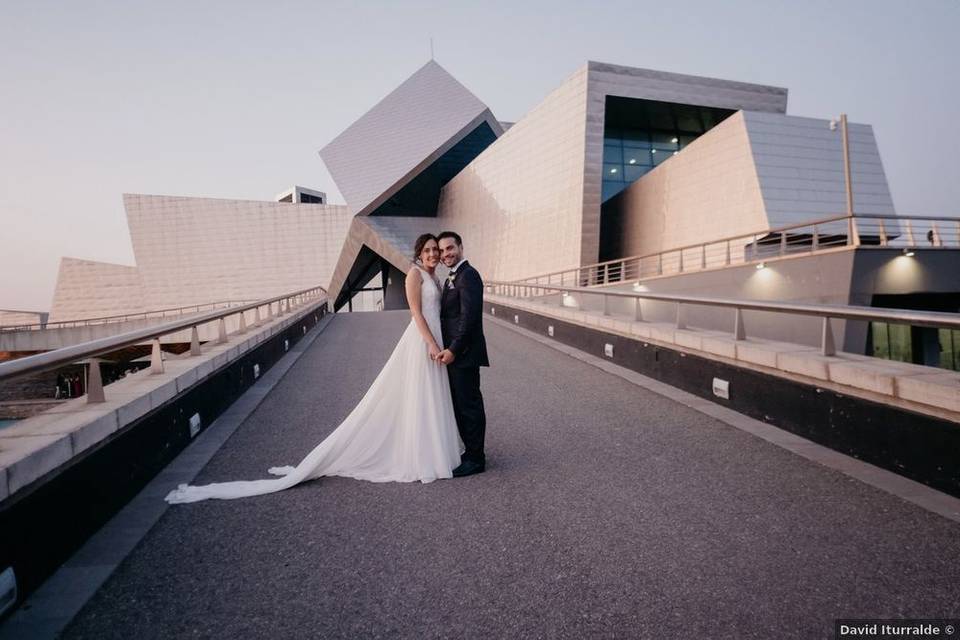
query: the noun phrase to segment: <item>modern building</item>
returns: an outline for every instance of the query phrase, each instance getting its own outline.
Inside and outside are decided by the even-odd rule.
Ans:
[[[275,198],[276,202],[297,203],[327,204],[327,193],[296,185],[278,194]]]
[[[403,275],[410,264],[413,241],[420,233],[451,229],[463,235],[467,256],[488,280],[516,281],[578,268],[577,284],[773,300],[805,301],[960,311],[960,226],[955,219],[897,218],[872,126],[788,115],[786,88],[587,62],[514,124],[498,121],[492,110],[437,63],[431,60],[319,151],[347,204],[330,206],[322,192],[295,187],[266,202],[137,195],[124,196],[136,261],[133,267],[64,260],[50,320],[96,315],[127,308],[152,309],[223,300],[252,299],[304,287],[325,284],[337,309],[351,309],[360,296],[368,296],[363,308],[404,308]],[[840,323],[843,349],[933,363],[939,352],[960,350],[960,336],[921,329],[902,335],[890,327]],[[818,326],[754,315],[751,334],[816,344]],[[691,321],[709,329],[721,322],[707,311],[693,312]]]

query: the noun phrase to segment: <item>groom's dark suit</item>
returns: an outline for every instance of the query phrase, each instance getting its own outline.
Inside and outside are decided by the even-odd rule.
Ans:
[[[484,448],[484,438],[486,421],[480,385],[479,367],[489,365],[482,325],[483,284],[480,275],[467,261],[462,261],[444,284],[441,300],[441,322],[443,345],[454,354],[455,359],[447,368],[458,429],[465,446],[464,459],[481,464],[485,463]]]

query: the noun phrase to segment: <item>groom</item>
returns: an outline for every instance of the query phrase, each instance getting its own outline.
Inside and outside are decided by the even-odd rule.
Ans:
[[[442,290],[440,315],[444,350],[438,355],[438,360],[447,366],[456,421],[465,449],[460,465],[452,471],[455,478],[483,472],[485,468],[484,443],[486,420],[480,385],[479,367],[489,365],[482,327],[483,284],[479,273],[463,258],[462,241],[460,235],[447,230],[437,237],[442,262],[451,270]]]

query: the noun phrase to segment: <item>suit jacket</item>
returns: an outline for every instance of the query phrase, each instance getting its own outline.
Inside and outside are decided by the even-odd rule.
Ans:
[[[454,354],[456,360],[449,366],[458,367],[472,367],[489,366],[486,345],[482,327],[483,283],[479,273],[465,260],[457,271],[451,287],[444,280],[441,301],[441,309],[440,313],[443,345]]]

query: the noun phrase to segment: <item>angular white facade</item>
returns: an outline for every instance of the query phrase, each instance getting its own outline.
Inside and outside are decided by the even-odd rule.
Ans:
[[[352,217],[345,206],[126,194],[124,198],[134,253],[144,292],[144,305],[150,309],[224,301],[255,300],[282,293],[326,284],[330,278]]]
[[[55,322],[105,317],[144,312],[144,293],[138,267],[65,257],[61,259],[56,286],[48,322]]]
[[[649,253],[844,214],[846,205],[841,136],[826,121],[786,115],[788,91],[784,88],[590,62],[583,65],[518,121],[504,127],[490,109],[437,63],[429,61],[320,151],[347,205],[300,204],[139,195],[124,196],[137,266],[70,267],[58,289],[52,318],[107,316],[119,309],[147,310],[224,301],[249,300],[325,284],[338,309],[375,281],[386,307],[403,301],[387,291],[409,266],[413,241],[420,233],[453,230],[463,235],[465,254],[487,279],[511,280],[572,268],[610,258]],[[867,124],[849,126],[855,213],[892,214],[894,210],[873,132]],[[675,150],[656,149],[653,132],[647,136],[651,151],[643,167],[621,163],[620,184],[613,184],[605,164],[615,129],[625,151],[628,131],[644,129],[630,119],[645,113],[649,123],[656,108],[674,117]],[[683,129],[678,113],[699,113],[700,129]]]
[[[367,215],[480,125],[485,122],[497,136],[503,129],[486,106],[438,64],[431,60],[321,150],[320,154],[351,210],[358,215]]]

